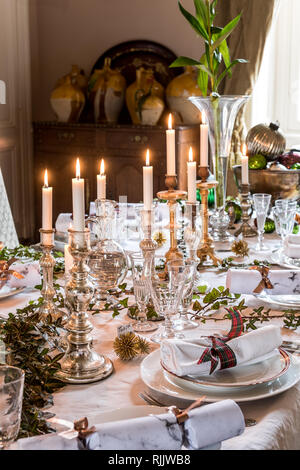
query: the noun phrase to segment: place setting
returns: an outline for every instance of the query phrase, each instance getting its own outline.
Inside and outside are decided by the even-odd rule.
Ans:
[[[43,0],[24,13],[31,26],[21,23],[23,15],[6,0],[0,6],[1,18],[16,19],[11,36],[3,29],[9,53],[3,57],[10,73],[0,77],[0,148],[3,152],[0,179],[0,450],[13,451],[101,450],[110,464],[143,466],[143,454],[152,465],[190,464],[197,451],[299,449],[300,367],[300,151],[295,139],[299,114],[294,103],[287,118],[290,84],[277,91],[277,82],[283,83],[284,72],[272,82],[265,76],[280,48],[274,52],[274,31],[295,31],[299,10],[294,1],[280,10],[279,2],[267,1],[259,11],[251,0],[231,0],[230,16],[222,1],[194,0],[194,13],[187,10],[184,2],[166,8],[168,20],[160,5],[140,5],[126,17],[120,30],[122,38],[133,37],[137,15],[146,39],[148,25],[157,24],[157,33],[174,23],[182,37],[180,18],[187,25],[186,42],[200,41],[198,59],[180,55],[183,47],[173,44],[178,54],[157,41],[132,39],[111,45],[94,60],[86,53],[83,61],[80,33],[75,36],[71,55],[68,41],[57,42],[55,34],[46,48],[40,33],[47,37],[49,24],[64,25],[64,31],[81,18],[83,35],[89,6],[60,4],[70,20],[67,27],[55,9],[49,13]],[[33,99],[26,95],[30,44],[36,36],[45,56],[37,58],[35,49],[30,69],[33,75],[40,71],[39,87],[32,86]],[[109,21],[111,7],[92,6],[95,17]],[[88,75],[80,65],[69,65],[69,58],[93,65]],[[295,84],[297,75],[285,55],[282,70],[289,70]],[[31,102],[36,122],[23,121]],[[49,108],[45,121],[38,117],[47,103]],[[29,43],[19,44],[28,29]],[[67,68],[60,78],[57,63]],[[94,22],[87,20],[93,36]],[[26,105],[18,102],[25,93]],[[58,62],[51,60],[50,48]],[[156,456],[152,462],[146,451]],[[109,28],[99,29],[108,36]],[[9,57],[15,57],[17,70]],[[48,100],[42,95],[48,89]]]

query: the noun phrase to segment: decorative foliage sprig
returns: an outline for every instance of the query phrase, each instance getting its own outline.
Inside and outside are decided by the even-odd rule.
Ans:
[[[239,63],[246,63],[249,61],[242,59],[236,59],[231,61],[230,53],[227,42],[227,39],[237,26],[241,17],[241,13],[225,26],[221,27],[214,26],[214,22],[216,15],[217,0],[194,0],[196,17],[189,12],[179,3],[179,8],[182,14],[200,37],[204,40],[205,46],[205,51],[199,61],[191,58],[182,56],[176,59],[170,67],[195,66],[198,70],[198,83],[203,96],[207,96],[210,82],[210,92],[217,95],[220,84],[227,75],[232,77],[232,68]]]

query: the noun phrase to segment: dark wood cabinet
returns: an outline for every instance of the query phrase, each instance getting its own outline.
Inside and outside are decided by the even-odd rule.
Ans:
[[[165,188],[164,182],[166,170],[166,139],[164,127],[155,127],[124,125],[111,126],[87,124],[65,124],[53,122],[38,122],[33,124],[34,132],[35,206],[36,210],[36,235],[41,225],[41,188],[43,184],[44,169],[48,169],[49,183],[53,188],[53,222],[61,212],[72,212],[72,194],[71,181],[75,176],[75,168],[76,158],[80,156],[81,176],[85,178],[86,198],[86,209],[88,213],[89,202],[96,199],[96,176],[99,172],[101,158],[105,158],[105,170],[107,177],[107,198],[117,200],[122,196],[127,196],[129,202],[140,202],[143,197],[143,187],[142,168],[145,162],[146,149],[150,148],[151,162],[154,168],[154,195]],[[199,126],[181,126],[176,129],[176,164],[178,179],[178,188],[186,190],[186,165],[189,147],[193,146],[195,158],[199,159]]]

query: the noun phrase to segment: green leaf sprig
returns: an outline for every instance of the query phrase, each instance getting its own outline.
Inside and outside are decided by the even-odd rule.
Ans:
[[[198,69],[198,84],[203,96],[207,96],[210,82],[210,92],[213,94],[218,94],[219,86],[226,76],[232,77],[232,68],[239,63],[247,63],[248,61],[244,59],[236,59],[231,61],[230,53],[227,41],[228,38],[237,26],[241,17],[241,13],[223,27],[214,26],[214,22],[216,15],[217,0],[194,0],[195,10],[195,16],[188,12],[179,1],[179,8],[182,14],[194,30],[204,41],[205,47],[205,51],[199,60],[193,59],[188,57],[182,56],[178,58],[172,63],[170,67],[194,66]]]

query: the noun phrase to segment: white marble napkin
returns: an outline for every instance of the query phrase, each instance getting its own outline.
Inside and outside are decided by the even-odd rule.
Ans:
[[[30,262],[23,263],[19,262],[15,262],[11,264],[10,269],[11,269],[21,274],[24,278],[19,279],[12,275],[9,278],[7,282],[1,291],[7,287],[8,289],[25,287],[32,288],[41,283],[40,266],[38,261],[34,261],[29,263]]]
[[[256,270],[246,269],[229,269],[226,276],[226,286],[230,291],[231,293],[244,294],[252,294],[259,284],[262,278],[260,272]],[[300,294],[300,271],[284,270],[269,270],[268,277],[273,286],[273,289],[265,289],[265,291],[272,295],[283,295]]]
[[[243,434],[245,427],[245,422],[243,414],[239,406],[232,400],[228,399],[196,408],[189,412],[189,418],[184,423],[185,446],[189,449],[193,449],[193,450],[205,448],[216,442],[221,442],[231,438]]]
[[[160,352],[162,362],[169,371],[179,376],[193,375],[196,376],[204,376],[210,374],[211,363],[210,361],[197,364],[207,346],[211,346],[211,341],[203,337],[196,340],[180,340],[176,339],[164,340],[161,345]],[[226,343],[234,351],[237,361],[237,365],[243,365],[256,363],[268,358],[277,353],[276,349],[281,345],[282,341],[280,327],[273,325],[268,325],[230,340]],[[216,366],[216,371],[220,369],[220,363]]]

